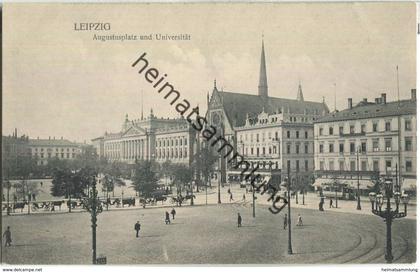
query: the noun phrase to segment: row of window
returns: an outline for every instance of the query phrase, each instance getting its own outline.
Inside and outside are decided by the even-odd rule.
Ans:
[[[291,161],[289,160],[287,160],[287,165],[286,172],[287,170],[288,169],[296,171],[294,172],[299,172],[301,171],[300,166],[300,160],[296,160],[295,163],[294,168],[292,168]],[[304,171],[309,171],[309,162],[310,161],[306,160],[304,162]]]
[[[185,147],[182,152],[182,148],[174,148],[158,149],[157,152],[157,158],[160,159],[166,159],[183,158],[187,158],[188,156],[188,148]]]
[[[339,163],[339,168],[335,170],[335,164],[334,160],[330,160],[328,165],[328,169],[325,169],[325,163],[324,161],[320,161],[320,165],[319,166],[320,170],[327,170],[354,171],[360,170],[361,171],[380,171],[379,162],[380,164],[379,160],[373,160],[371,167],[369,167],[368,162],[364,160],[363,159],[360,163],[359,169],[357,169],[357,164],[355,160],[350,161],[350,163],[349,167],[346,165],[344,161],[340,160]],[[385,160],[385,171],[389,173],[396,170],[395,169],[395,164],[393,167],[392,162],[392,160]],[[413,170],[412,166],[412,161],[410,160],[406,160],[405,163],[405,171],[408,172],[412,172]]]
[[[58,157],[65,158],[75,158],[76,154],[74,153],[65,153],[67,154],[63,153],[55,153],[55,157],[60,158]],[[44,155],[44,153],[40,153],[39,156],[41,158],[52,158],[52,153],[48,153],[46,154],[47,156]],[[38,153],[34,153],[34,157],[38,157]]]
[[[262,155],[273,154],[277,154],[277,147],[275,146],[271,147],[268,147],[267,149],[264,147],[261,148],[261,150],[258,146],[255,150],[257,152],[254,154],[254,148],[252,147],[248,149],[248,147],[245,148],[245,155],[253,155],[259,156],[260,154],[260,150],[262,151],[261,154]],[[265,152],[268,151],[268,153]],[[251,152],[248,152],[249,151]]]
[[[182,146],[183,145],[187,146],[188,142],[187,138],[185,137],[181,138],[177,138],[165,139],[157,139],[156,143],[156,147],[177,146],[180,145]]]
[[[40,148],[40,152],[44,152],[44,148]],[[35,152],[38,152],[38,148],[34,148]],[[47,151],[51,151],[53,149],[49,148],[48,147]],[[61,152],[64,152],[65,149],[63,148],[61,148]],[[66,151],[69,152],[70,152],[70,148],[67,148]],[[54,151],[59,152],[59,148],[55,148],[57,149]],[[75,148],[72,148],[72,152],[75,152]]]
[[[405,137],[404,142],[404,151],[412,151],[413,147],[413,142],[412,137]],[[375,139],[372,139],[372,151],[374,152],[378,152],[380,151],[379,142],[379,138]],[[385,138],[385,148],[384,150],[388,152],[393,150],[392,149],[392,138]],[[350,153],[355,153],[357,152],[356,147],[356,143],[350,141],[349,145],[349,149],[348,149]],[[366,153],[367,151],[367,144],[366,142],[362,142],[359,147],[358,151],[362,153]],[[335,151],[335,147],[334,143],[329,143],[328,146],[328,152],[330,153],[334,153]],[[338,152],[341,153],[347,152],[345,150],[345,144],[343,143],[339,143],[339,148]],[[324,144],[320,144],[319,147],[319,153],[324,153]]]
[[[412,123],[411,119],[405,119],[404,123],[404,127],[405,131],[412,131]],[[391,121],[385,121],[385,124],[384,131],[391,131],[392,129],[391,125]],[[378,122],[373,122],[372,125],[370,132],[378,132]],[[366,124],[362,124],[361,123],[359,132],[362,133],[366,133]],[[355,125],[350,125],[349,130],[350,135],[355,133]],[[328,128],[328,135],[334,135],[334,126],[333,128],[332,126]],[[339,126],[339,135],[345,134],[344,133],[344,128],[343,126]],[[324,134],[324,128],[320,126],[319,131],[319,136],[323,136]]]
[[[253,142],[254,140],[255,139],[257,143],[258,142],[260,141],[260,134],[261,136],[262,141],[266,141],[265,140],[266,133],[264,132],[260,133],[253,134],[249,134],[250,136],[250,141]],[[287,131],[286,133],[286,137],[289,138],[293,137],[296,138],[300,138],[302,135],[299,133],[302,131],[298,131],[298,130],[293,133],[293,136],[290,135],[292,135],[292,131]],[[275,132],[272,136],[272,132],[268,132],[267,136],[270,141],[272,138],[273,135],[274,137],[275,140],[279,139],[278,134],[278,132]],[[245,134],[244,140],[242,133],[239,137],[241,142],[242,140],[248,141],[248,134]],[[308,131],[304,131],[304,138],[307,139],[308,139]]]

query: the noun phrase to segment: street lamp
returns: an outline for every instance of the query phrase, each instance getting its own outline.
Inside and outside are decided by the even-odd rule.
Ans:
[[[287,170],[287,182],[288,200],[288,254],[293,254],[292,248],[291,235],[291,216],[290,197],[290,165],[288,165]]]
[[[99,200],[98,196],[98,192],[96,189],[96,181],[97,177],[93,176],[91,191],[88,197],[83,200],[83,202],[85,209],[91,214],[92,240],[92,264],[96,264],[96,240],[97,214],[101,213],[102,211],[102,206],[100,201]]]
[[[357,151],[357,210],[361,210],[360,195],[360,177],[359,160],[360,146],[358,146]]]
[[[400,195],[400,192],[393,193],[393,185],[392,181],[388,180],[383,183],[386,199],[386,207],[385,211],[382,211],[383,195],[381,194],[376,195],[376,199],[374,193],[370,193],[369,196],[372,206],[372,213],[385,219],[386,225],[386,233],[387,237],[386,242],[386,250],[385,259],[388,263],[392,263],[393,258],[392,253],[392,240],[391,236],[392,232],[391,228],[392,226],[392,220],[398,218],[404,218],[407,214],[407,205],[409,200],[407,195]],[[393,211],[391,208],[391,199],[393,196],[395,200],[396,207]],[[399,212],[399,201],[402,200],[404,207],[404,212]],[[374,205],[375,199],[376,201],[376,208]]]

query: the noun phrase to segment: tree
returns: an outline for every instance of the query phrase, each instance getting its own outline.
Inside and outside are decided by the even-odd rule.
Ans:
[[[152,193],[155,191],[158,186],[157,181],[158,181],[157,174],[153,169],[153,164],[149,161],[140,161],[135,164],[135,168],[133,180],[133,185],[134,189],[138,192],[144,197],[148,198],[152,197]]]
[[[219,157],[216,155],[214,153],[210,146],[206,144],[194,157],[193,165],[201,174],[205,181],[205,187],[206,189],[209,184],[211,188],[210,176],[214,173],[214,164],[218,161]]]

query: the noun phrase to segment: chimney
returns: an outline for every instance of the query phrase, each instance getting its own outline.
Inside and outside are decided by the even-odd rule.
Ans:
[[[352,109],[352,98],[348,98],[348,109]]]
[[[386,93],[382,93],[381,96],[383,105],[384,104],[386,104]]]
[[[412,100],[416,100],[416,89],[411,89],[411,98]]]

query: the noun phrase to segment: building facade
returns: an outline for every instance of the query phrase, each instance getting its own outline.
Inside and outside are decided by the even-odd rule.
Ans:
[[[193,161],[195,135],[196,135],[188,123],[184,118],[172,119],[157,118],[152,111],[148,117],[133,120],[129,120],[127,115],[120,132],[114,133],[106,133],[102,136],[94,139],[92,141],[98,155],[112,161],[118,161],[132,164],[139,160],[154,160],[160,163],[167,161],[171,161],[172,163],[189,164]]]
[[[315,122],[314,130],[315,134],[315,167],[317,178],[314,186],[321,187],[331,185],[334,181],[340,183],[341,191],[354,196],[358,182],[360,189],[366,193],[371,190],[377,181],[385,179],[392,179],[396,185],[407,191],[413,189],[416,184],[416,92],[414,88],[410,99],[390,102],[386,101],[386,94],[383,94],[373,102],[369,102],[365,99],[356,105],[352,106],[352,99],[348,99],[348,108],[344,110],[333,112]]]
[[[313,102],[304,100],[301,84],[297,87],[297,99],[286,99],[269,96],[265,60],[264,42],[262,46],[258,91],[257,95],[219,91],[215,83],[211,97],[208,102],[207,120],[220,131],[223,131],[224,137],[247,161],[252,163],[254,167],[259,166],[261,175],[270,176],[271,170],[277,170],[285,175],[288,167],[293,175],[309,179],[313,172],[314,168],[313,151],[313,122],[319,118],[329,113],[329,109],[324,102]],[[218,168],[223,181],[223,176],[227,175],[227,180],[236,180],[240,178],[241,169],[236,169],[226,163],[228,159],[219,158]],[[222,173],[225,165],[226,173]]]
[[[55,158],[61,160],[74,160],[78,155],[82,154],[85,144],[78,143],[67,140],[62,138],[58,139],[52,138],[51,137],[48,139],[29,139],[28,146],[31,152],[31,156],[37,160],[37,165],[44,165],[48,164],[48,160]]]

